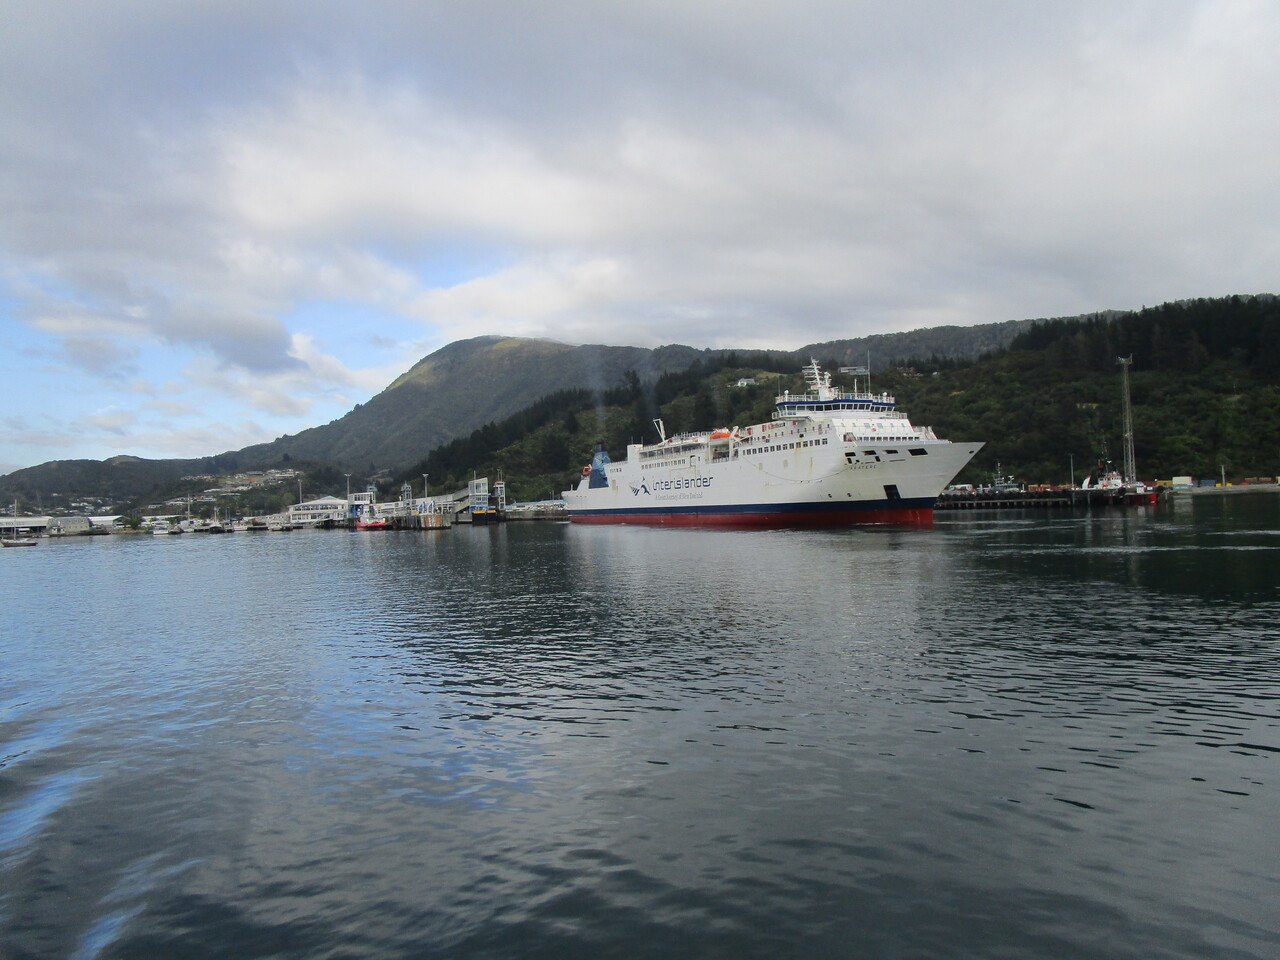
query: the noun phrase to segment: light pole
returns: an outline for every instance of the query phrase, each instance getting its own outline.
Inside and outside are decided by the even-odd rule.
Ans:
[[[350,475],[352,474],[348,473],[344,475],[346,478],[346,498],[349,507],[350,495]]]
[[[424,482],[424,501],[429,497],[428,486],[428,474],[424,472],[423,476]]]

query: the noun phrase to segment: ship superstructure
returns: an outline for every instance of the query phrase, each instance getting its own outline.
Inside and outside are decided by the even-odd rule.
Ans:
[[[661,439],[655,444],[630,444],[624,461],[614,462],[599,448],[574,489],[563,492],[571,521],[591,523],[639,523],[673,525],[779,526],[828,526],[883,522],[931,524],[935,499],[983,445],[940,440],[929,427],[914,427],[889,394],[859,390],[856,378],[852,392],[838,392],[815,360],[802,368],[809,389],[805,393],[777,395],[771,422],[667,436],[660,421],[655,421]]]

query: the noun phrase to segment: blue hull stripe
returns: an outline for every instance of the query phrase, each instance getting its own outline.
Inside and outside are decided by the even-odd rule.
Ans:
[[[643,506],[601,509],[570,508],[570,514],[584,516],[638,515],[653,516],[682,515],[740,515],[745,516],[791,514],[839,513],[853,511],[871,511],[925,509],[933,508],[936,502],[934,497],[891,500],[851,501],[825,501],[765,504],[741,504],[706,506]]]

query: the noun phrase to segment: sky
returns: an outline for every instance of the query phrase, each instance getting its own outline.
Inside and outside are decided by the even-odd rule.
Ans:
[[[1266,0],[1011,2],[812,0],[611,0],[605,2],[147,0],[0,0],[0,345],[4,358],[0,473],[54,459],[207,456],[335,420],[442,345],[483,333],[548,338],[570,343],[795,349],[812,342],[929,327],[1139,308],[1181,298],[1279,292],[1280,236],[1280,5]]]

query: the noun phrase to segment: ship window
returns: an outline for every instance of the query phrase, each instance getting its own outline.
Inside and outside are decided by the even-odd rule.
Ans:
[[[908,452],[913,456],[920,456],[927,455],[927,450],[923,448],[911,448]]]
[[[876,451],[872,450],[866,450],[864,455],[870,456],[874,456],[876,455]]]
[[[886,455],[895,455],[899,452],[895,449],[888,449],[884,451]]]

